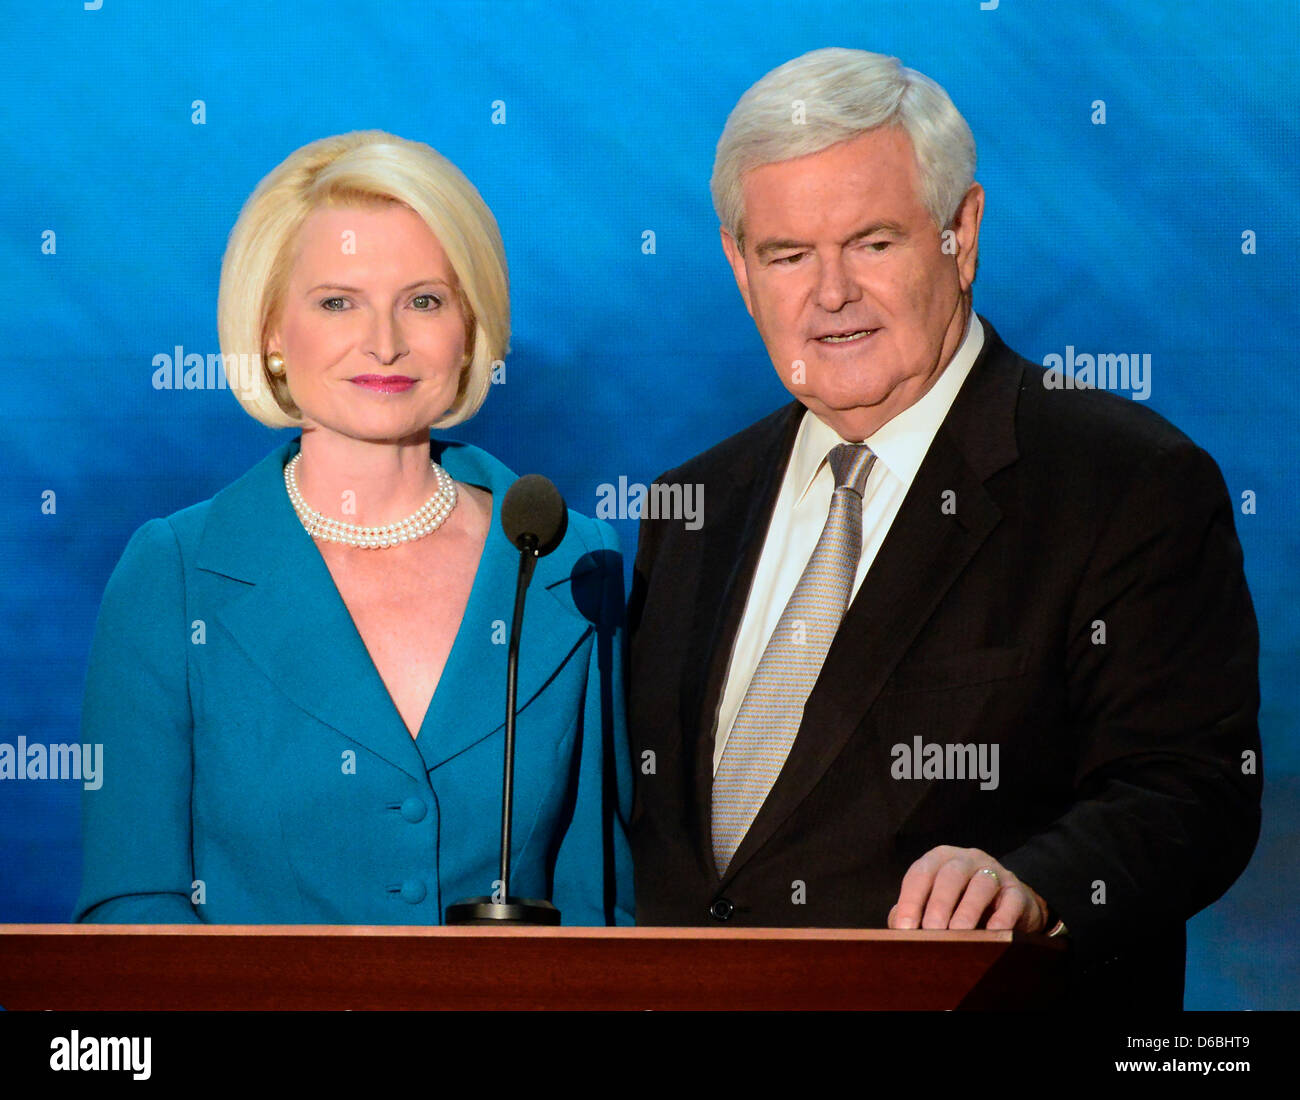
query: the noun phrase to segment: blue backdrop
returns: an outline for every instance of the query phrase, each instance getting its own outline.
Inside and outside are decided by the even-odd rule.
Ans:
[[[1151,354],[1150,403],[1217,457],[1234,498],[1255,497],[1237,521],[1262,630],[1265,829],[1253,864],[1225,899],[1190,922],[1187,1007],[1300,1007],[1295,848],[1300,843],[1297,568],[1300,531],[1293,460],[1300,395],[1293,352],[1295,311],[1299,19],[1293,4],[1199,2],[1032,5],[1016,0],[813,0],[798,4],[744,0],[707,5],[376,0],[343,4],[67,2],[11,6],[0,26],[5,194],[0,216],[6,345],[0,399],[4,414],[0,585],[3,631],[0,743],[76,741],[85,662],[102,587],[134,528],[213,494],[287,437],[248,419],[227,390],[154,390],[154,355],[217,351],[215,308],[221,252],[241,205],[259,179],[298,145],[328,134],[375,127],[433,144],[473,179],[499,219],[511,267],[514,334],[506,375],[476,419],[450,433],[489,449],[518,471],[552,476],[575,508],[593,514],[601,483],[643,482],[773,409],[786,398],[723,262],[707,188],[715,141],[736,98],[766,70],[808,49],[837,44],[891,53],[943,83],[974,131],[987,201],[975,303],[1012,347],[1037,362],[1067,349]],[[78,783],[0,781],[0,922],[68,920],[79,880]],[[616,523],[630,564],[636,523]]]

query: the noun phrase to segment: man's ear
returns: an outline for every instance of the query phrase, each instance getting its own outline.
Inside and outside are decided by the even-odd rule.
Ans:
[[[984,193],[981,185],[973,181],[955,214],[950,227],[955,235],[958,247],[956,258],[961,289],[964,294],[969,291],[974,280],[978,262],[978,239],[984,204]]]
[[[723,249],[731,268],[743,300],[749,313],[753,316],[748,284],[748,273],[744,258],[740,247],[725,227],[720,227],[720,236]]]

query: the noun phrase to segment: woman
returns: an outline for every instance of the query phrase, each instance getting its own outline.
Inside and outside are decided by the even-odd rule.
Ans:
[[[107,585],[91,653],[83,712],[82,741],[103,745],[105,779],[83,802],[84,877],[75,920],[104,922],[436,924],[458,899],[493,893],[498,864],[506,645],[519,555],[500,529],[498,510],[514,474],[478,447],[430,439],[430,429],[455,425],[478,411],[509,340],[506,260],[495,220],[470,182],[434,149],[381,132],[359,132],[316,141],[297,151],[262,181],[239,216],[223,262],[218,312],[223,363],[244,410],[271,427],[301,427],[301,432],[211,499],[139,528]],[[624,832],[631,787],[622,709],[622,569],[610,527],[571,513],[564,542],[537,565],[521,642],[511,894],[553,900],[566,924],[632,923],[631,872]]]

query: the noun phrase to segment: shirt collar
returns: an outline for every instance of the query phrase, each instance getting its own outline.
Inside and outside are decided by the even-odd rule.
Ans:
[[[919,400],[890,419],[865,441],[876,455],[879,463],[906,485],[910,485],[932,441],[983,346],[984,334],[982,325],[972,308],[964,336],[956,351],[933,385]],[[822,467],[831,448],[847,441],[815,414],[803,416],[793,448],[790,463],[797,491],[796,504],[805,497]]]

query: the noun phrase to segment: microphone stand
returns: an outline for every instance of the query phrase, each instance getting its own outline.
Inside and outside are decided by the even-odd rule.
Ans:
[[[548,900],[511,897],[510,892],[510,876],[515,730],[516,720],[518,659],[525,598],[539,556],[537,536],[525,533],[519,539],[520,558],[507,660],[506,709],[500,862],[498,889],[492,896],[479,896],[450,905],[446,914],[446,925],[559,925],[561,912]]]

